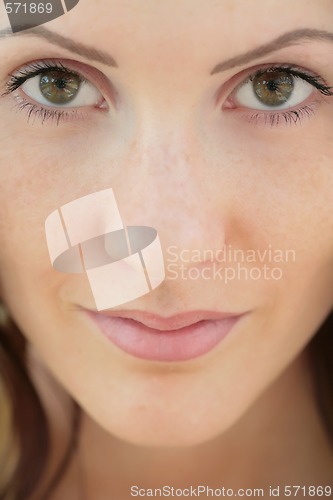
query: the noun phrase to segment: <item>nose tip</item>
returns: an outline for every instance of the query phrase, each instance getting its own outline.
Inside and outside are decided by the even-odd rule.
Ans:
[[[223,206],[217,204],[203,193],[199,193],[196,188],[189,186],[185,191],[181,192],[177,188],[166,185],[161,189],[155,186],[138,184],[130,188],[131,198],[125,202],[125,197],[119,196],[124,222],[129,225],[145,225],[155,228],[158,233],[164,254],[168,254],[168,248],[175,248],[178,254],[182,252],[193,257],[187,265],[191,266],[210,259],[209,254],[213,254],[224,247],[226,235],[226,224]]]
[[[194,186],[189,186],[187,190],[169,199],[167,195],[160,195],[159,208],[155,209],[155,226],[159,231],[162,243],[168,247],[173,246],[177,248],[177,253],[181,252],[185,255],[192,255],[191,262],[187,262],[189,267],[211,259],[210,255],[212,255],[223,247],[225,243],[225,224],[223,208],[218,209],[215,202]]]

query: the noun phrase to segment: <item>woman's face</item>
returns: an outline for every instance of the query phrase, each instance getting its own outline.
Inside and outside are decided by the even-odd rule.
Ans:
[[[125,0],[83,0],[67,14],[43,26],[58,35],[75,40],[75,46],[26,33],[0,38],[0,93],[13,90],[0,98],[0,175],[1,187],[0,238],[1,295],[11,314],[58,380],[101,426],[118,437],[137,444],[172,445],[195,444],[210,439],[230,427],[301,352],[332,307],[333,261],[333,100],[327,87],[333,86],[332,36],[317,33],[333,31],[333,13],[331,0],[295,0],[282,10],[278,0],[255,4],[246,0],[181,0],[177,2],[142,0],[135,3]],[[150,361],[128,354],[106,339],[81,308],[94,309],[94,300],[85,274],[62,274],[51,267],[43,224],[50,213],[67,202],[112,187],[124,222],[129,225],[147,225],[158,230],[166,268],[166,278],[155,290],[112,310],[141,310],[165,316],[192,310],[247,313],[215,348],[199,357],[182,361]],[[40,76],[31,77],[16,90],[12,75],[42,70],[50,82],[50,69],[42,66],[47,61],[82,75],[90,84],[74,81],[74,98],[65,105],[46,98],[39,83]],[[204,258],[204,250],[215,254],[224,247],[241,251],[248,259],[222,263]],[[298,30],[313,30],[297,40],[268,46],[281,35]],[[212,274],[214,268],[231,267],[232,279],[226,280]],[[171,250],[182,259],[183,274],[170,267]],[[105,63],[92,50],[104,52],[117,61],[117,67]],[[6,11],[0,7],[0,29],[8,27]],[[90,46],[92,58],[82,50],[82,44]],[[267,49],[255,54],[250,51],[264,45]]]

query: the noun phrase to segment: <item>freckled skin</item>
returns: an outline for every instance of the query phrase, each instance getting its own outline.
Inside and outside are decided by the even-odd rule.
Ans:
[[[0,288],[5,304],[54,377],[80,404],[106,435],[137,446],[169,447],[198,446],[211,440],[213,450],[221,434],[229,451],[234,441],[227,437],[234,425],[247,430],[246,415],[263,393],[298,361],[311,338],[332,309],[333,261],[333,126],[333,98],[320,99],[314,116],[295,126],[252,126],[238,110],[222,111],[222,104],[234,88],[230,81],[242,71],[270,63],[300,64],[333,85],[333,70],[326,62],[332,46],[318,41],[286,48],[251,64],[212,76],[208,74],[216,64],[301,26],[330,30],[333,20],[331,1],[295,1],[282,10],[280,1],[270,0],[257,6],[247,1],[182,0],[177,2],[106,0],[93,1],[83,0],[66,16],[47,24],[49,29],[111,53],[120,66],[116,69],[93,63],[36,38],[0,39],[0,77],[1,93],[9,73],[30,61],[51,58],[75,60],[92,67],[90,81],[97,86],[99,71],[105,74],[116,91],[115,98],[110,85],[103,94],[110,106],[107,113],[89,107],[84,119],[57,125],[31,118],[13,108],[13,95],[1,99],[0,152],[1,207],[0,212]],[[235,280],[226,285],[218,280],[167,280],[153,292],[118,308],[141,309],[168,316],[186,310],[252,311],[240,327],[208,355],[186,363],[173,365],[142,362],[123,353],[95,332],[89,322],[76,310],[76,306],[94,307],[86,276],[57,273],[50,265],[44,232],[44,221],[52,211],[71,200],[112,186],[125,224],[153,226],[158,231],[163,248],[172,245],[187,249],[219,249],[228,244],[237,249],[262,251],[269,247],[295,251],[296,261],[283,264],[282,280]],[[267,404],[258,409],[258,423],[271,413]],[[7,25],[6,15],[0,6],[0,27]],[[251,464],[251,449],[243,452]],[[292,393],[283,395],[292,406]],[[218,103],[213,100],[224,84]]]

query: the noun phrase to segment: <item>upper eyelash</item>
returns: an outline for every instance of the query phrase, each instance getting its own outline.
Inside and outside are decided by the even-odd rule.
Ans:
[[[6,90],[1,96],[7,95],[16,90],[27,80],[34,77],[42,74],[45,72],[55,70],[62,71],[67,74],[72,74],[78,77],[81,83],[85,82],[86,80],[82,75],[74,71],[67,68],[60,62],[50,62],[44,61],[42,62],[31,63],[29,66],[19,69],[17,73],[9,74],[10,78],[6,85]]]
[[[272,71],[272,72],[277,71],[285,70],[289,74],[293,76],[298,77],[306,81],[313,86],[318,90],[324,95],[329,96],[333,96],[333,87],[327,85],[325,81],[317,74],[309,73],[305,70],[298,67],[294,65],[286,64],[279,64],[277,65],[272,65],[267,67],[261,68],[257,71],[249,76],[246,81],[241,84],[247,83],[249,81],[253,81],[257,77],[267,72]]]
[[[10,79],[5,86],[5,92],[1,96],[6,96],[18,89],[26,80],[42,74],[48,71],[57,70],[65,73],[74,75],[79,78],[80,83],[87,81],[81,74],[68,68],[58,61],[54,61],[50,62],[46,61],[39,61],[41,62],[32,63],[12,74],[9,74]],[[58,126],[60,121],[68,117],[76,118],[79,114],[79,110],[75,109],[70,110],[68,109],[47,108],[39,104],[34,104],[21,97],[17,106],[19,110],[27,109],[28,122],[32,115],[40,117],[43,125],[47,119],[55,120]]]
[[[311,103],[297,109],[283,109],[273,112],[270,110],[252,110],[252,114],[248,113],[244,113],[244,117],[249,123],[257,125],[260,119],[263,119],[265,126],[268,122],[271,127],[275,125],[278,126],[281,120],[284,119],[285,123],[291,125],[295,125],[303,120],[303,118],[307,116],[309,118],[315,114],[315,103]],[[307,82],[317,89],[324,96],[333,96],[333,87],[327,85],[327,83],[317,74],[308,72],[304,69],[294,65],[286,64],[275,64],[267,66],[267,65],[252,73],[236,87],[236,89],[244,85],[265,73],[270,71],[277,72],[282,70],[295,77]]]
[[[80,83],[87,81],[81,74],[68,68],[59,61],[42,61],[32,63],[12,74],[9,74],[10,79],[5,86],[5,91],[1,96],[7,95],[18,89],[26,80],[42,74],[48,71],[55,70],[62,71],[68,74],[72,74],[79,78]],[[239,86],[243,85],[268,71],[279,71],[284,70],[291,75],[302,79],[310,84],[320,92],[323,96],[333,96],[333,87],[328,86],[324,80],[319,75],[308,72],[304,69],[294,65],[286,64],[277,64],[263,67],[248,76]],[[66,118],[69,114],[74,118],[78,111],[74,110],[69,111],[62,109],[48,109],[43,106],[30,103],[22,98],[23,102],[19,105],[19,109],[23,109],[28,108],[28,121],[33,113],[42,117],[42,124],[47,119],[56,119],[58,126],[60,119]],[[272,113],[265,113],[265,124],[268,120],[272,126],[279,123],[280,118],[284,118],[286,122],[295,123],[302,120],[303,111],[309,115],[313,110],[309,105],[297,110],[283,110]],[[255,112],[250,118],[250,122],[254,121],[257,122],[262,114]]]
[[[46,71],[57,70],[72,74],[78,77],[81,83],[87,80],[80,74],[66,67],[60,62],[51,62],[44,61],[42,62],[31,63],[27,68],[22,68],[15,74],[9,74],[10,78],[6,85],[6,89],[2,96],[10,93],[15,90],[28,79],[39,75]],[[293,76],[301,78],[319,90],[323,95],[332,96],[333,94],[333,87],[328,86],[324,80],[319,75],[308,73],[304,70],[292,65],[286,64],[273,65],[260,69],[254,73],[250,74],[249,76],[241,85],[246,83],[263,74],[268,71],[273,71],[284,70]]]

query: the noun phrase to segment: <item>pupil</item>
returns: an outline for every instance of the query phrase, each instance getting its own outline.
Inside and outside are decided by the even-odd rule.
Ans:
[[[59,79],[55,81],[56,86],[60,89],[62,89],[66,87],[67,83],[65,79]]]
[[[273,91],[274,91],[278,90],[278,86],[276,82],[274,81],[271,81],[267,82],[267,84],[268,90]]]

